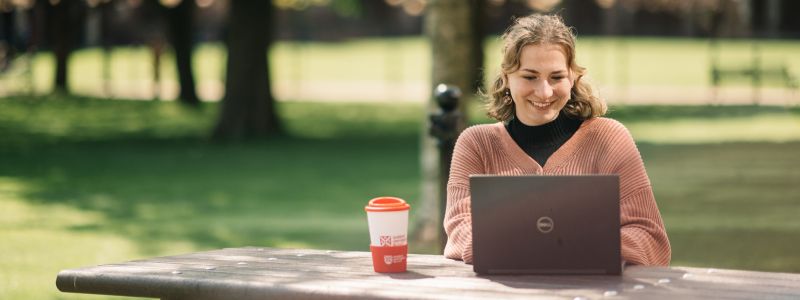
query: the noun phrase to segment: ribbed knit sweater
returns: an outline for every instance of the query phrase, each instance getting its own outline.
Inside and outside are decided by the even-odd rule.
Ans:
[[[628,264],[668,266],[671,258],[671,249],[641,156],[628,130],[619,122],[606,118],[592,118],[583,122],[577,132],[550,156],[543,167],[522,150],[511,137],[502,123],[472,126],[461,133],[455,145],[447,189],[447,205],[444,220],[444,225],[448,238],[444,253],[446,257],[472,263],[472,237],[469,174],[520,175],[532,174],[545,175],[610,174],[618,174],[620,179],[621,257]]]

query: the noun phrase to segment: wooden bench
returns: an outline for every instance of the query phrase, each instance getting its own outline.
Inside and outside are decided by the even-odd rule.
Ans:
[[[468,299],[472,298],[503,299],[555,298],[562,299],[721,299],[800,299],[800,274],[777,273],[682,267],[649,267],[633,266],[626,269],[622,276],[477,276],[471,266],[436,255],[408,255],[408,273],[382,274],[372,272],[370,252],[256,248],[244,248],[234,248],[141,260],[60,271],[56,280],[57,288],[64,292],[175,299],[320,299],[324,298],[377,299],[411,298],[416,299]]]
[[[785,64],[777,65],[763,65],[760,48],[757,42],[753,42],[750,53],[751,58],[749,66],[739,67],[722,67],[719,61],[719,46],[716,42],[712,40],[711,52],[712,56],[710,71],[711,82],[714,88],[713,100],[717,103],[717,91],[724,81],[737,78],[746,78],[750,79],[752,86],[752,98],[753,104],[759,104],[761,99],[760,90],[765,79],[771,79],[780,81],[786,89],[793,93],[798,89],[798,81]]]

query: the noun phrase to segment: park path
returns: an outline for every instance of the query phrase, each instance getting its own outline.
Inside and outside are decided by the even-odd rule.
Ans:
[[[726,86],[716,89],[708,87],[634,86],[629,87],[597,86],[598,93],[612,105],[705,105],[709,104],[730,105],[742,105],[758,103],[763,105],[792,106],[800,105],[800,91],[783,88],[761,88],[756,90],[749,86]],[[279,101],[355,102],[384,103],[422,103],[428,99],[432,93],[432,88],[425,82],[388,82],[384,80],[340,81],[284,81],[278,80],[273,83],[273,93]],[[152,81],[118,82],[105,88],[100,84],[94,84],[72,89],[75,94],[104,98],[151,100],[158,94],[160,99],[176,99],[178,91],[178,83],[173,81],[164,81],[157,89]],[[224,84],[219,81],[200,81],[197,88],[199,97],[205,101],[213,102],[218,101],[224,96]],[[3,85],[0,80],[0,96],[21,93],[18,89]]]
[[[639,105],[705,105],[709,104],[728,105],[744,105],[757,103],[762,105],[793,106],[800,105],[800,91],[783,88],[766,88],[754,89],[750,86],[724,86],[717,89],[706,87],[635,86],[627,87],[597,86],[598,92],[612,105],[622,104]],[[403,82],[393,83],[380,80],[374,81],[327,81],[305,82],[276,81],[273,85],[273,92],[276,98],[282,101],[355,102],[384,103],[422,103],[428,99],[432,93],[432,88],[425,82]],[[199,84],[198,95],[206,101],[217,101],[224,96],[224,85],[220,82],[204,82]],[[146,94],[147,89],[133,89],[127,90],[117,89],[114,94],[120,98],[129,98],[152,99],[152,94]],[[161,94],[163,99],[175,99],[178,89],[177,83],[162,85]],[[94,96],[103,96],[101,93]]]
[[[680,87],[658,86],[629,87],[625,88],[597,86],[600,95],[613,105],[620,104],[643,105],[647,104],[670,105],[704,105],[708,104],[731,105],[742,105],[758,103],[764,105],[791,106],[800,105],[800,91],[780,88],[762,88],[756,90],[748,86],[723,87],[716,89],[708,87]],[[383,82],[317,82],[300,84],[278,84],[274,87],[277,99],[313,99],[317,101],[335,102],[340,101],[379,102],[415,102],[420,103],[426,101],[432,93],[432,88],[423,83],[388,84]]]

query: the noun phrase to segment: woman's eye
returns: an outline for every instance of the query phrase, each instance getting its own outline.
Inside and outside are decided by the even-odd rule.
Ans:
[[[563,76],[555,76],[551,78],[554,80],[561,80],[566,77]]]
[[[537,77],[529,76],[523,76],[523,78],[530,81],[531,80],[535,80],[536,78]]]

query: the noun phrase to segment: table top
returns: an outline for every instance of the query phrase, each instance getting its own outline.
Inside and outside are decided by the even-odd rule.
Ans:
[[[800,274],[682,267],[650,267],[634,266],[626,268],[621,276],[587,275],[583,276],[565,275],[546,276],[542,275],[478,275],[472,271],[472,266],[437,255],[408,255],[408,272],[392,274],[374,273],[369,252],[334,251],[303,249],[248,248],[233,248],[132,261],[128,262],[65,270],[58,274],[56,282],[58,289],[65,292],[173,299],[268,299],[293,298],[314,299],[318,298],[455,299],[485,298],[502,299],[536,298],[547,299],[708,299],[800,299]]]

